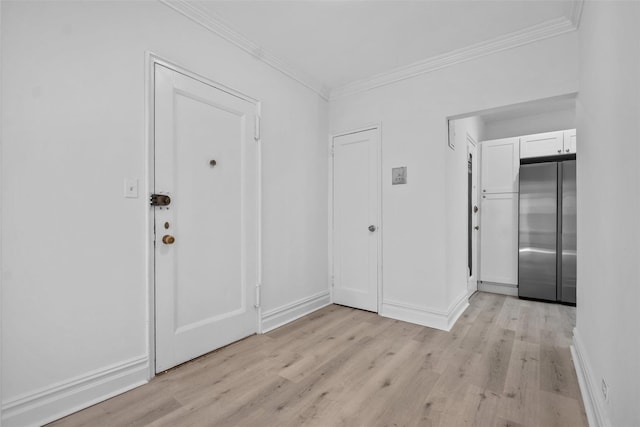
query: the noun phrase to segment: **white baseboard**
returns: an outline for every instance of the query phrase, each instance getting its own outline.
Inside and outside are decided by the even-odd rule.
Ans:
[[[466,291],[445,311],[412,305],[402,302],[387,300],[383,301],[382,308],[380,315],[382,316],[417,324],[446,331],[450,330],[460,316],[468,306],[468,299]]]
[[[148,359],[146,355],[131,359],[106,367],[88,373],[2,402],[2,427],[8,427],[39,426],[58,419],[146,383],[149,375]]]
[[[329,291],[324,291],[311,296],[295,301],[291,303],[263,313],[261,321],[261,332],[265,333],[306,315],[331,304],[330,294]]]
[[[478,282],[478,290],[480,291],[505,295],[514,296],[518,296],[518,289],[517,285],[488,282]]]
[[[611,425],[606,412],[604,399],[600,391],[599,381],[593,377],[593,371],[577,329],[574,327],[573,344],[570,348],[582,396],[583,401],[589,424],[592,427],[610,427]]]
[[[457,300],[449,307],[447,316],[448,320],[448,326],[447,331],[451,330],[459,318],[469,306],[469,296],[467,292],[463,292]]]

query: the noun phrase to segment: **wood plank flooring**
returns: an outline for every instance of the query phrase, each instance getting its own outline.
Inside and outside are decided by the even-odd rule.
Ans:
[[[332,305],[264,335],[250,337],[159,375],[148,384],[55,422],[55,426],[465,426],[586,426],[587,422],[569,349],[575,318],[575,308],[529,301],[487,293],[477,293],[472,297],[470,306],[449,333],[378,316],[373,313]]]

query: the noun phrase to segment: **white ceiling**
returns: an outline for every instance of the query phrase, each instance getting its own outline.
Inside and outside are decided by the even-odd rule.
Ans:
[[[290,1],[235,1],[195,1],[190,3],[227,26],[284,63],[302,72],[331,89],[439,55],[486,41],[554,19],[571,16],[572,1],[511,0],[385,1],[310,1],[306,0]]]

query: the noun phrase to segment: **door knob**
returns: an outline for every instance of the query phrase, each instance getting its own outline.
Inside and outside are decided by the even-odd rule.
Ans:
[[[174,236],[170,235],[164,235],[162,238],[162,242],[165,244],[172,244],[176,241],[175,240]]]
[[[370,232],[374,232],[376,230],[376,226],[374,225],[370,225],[368,228],[368,229]]]

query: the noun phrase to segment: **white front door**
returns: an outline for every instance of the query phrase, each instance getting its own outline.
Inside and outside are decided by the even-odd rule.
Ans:
[[[160,372],[257,332],[257,316],[255,307],[258,261],[258,206],[257,143],[254,139],[256,105],[213,86],[155,63],[154,169],[156,174],[154,193],[170,196],[170,205],[154,207],[155,233],[155,262],[156,372]]]
[[[478,253],[479,217],[478,184],[478,170],[477,145],[472,141],[467,139],[468,153],[468,202],[468,210],[469,231],[468,242],[469,246],[468,251],[468,296],[477,291]]]
[[[334,151],[333,166],[333,207],[334,279],[333,298],[335,303],[376,312],[378,311],[378,279],[380,226],[379,207],[379,132],[377,128],[365,131],[334,137],[333,142]]]

